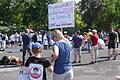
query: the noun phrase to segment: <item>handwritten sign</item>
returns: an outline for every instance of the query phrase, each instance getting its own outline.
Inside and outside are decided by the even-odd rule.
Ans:
[[[74,1],[71,1],[62,3],[52,4],[48,5],[48,23],[49,29],[59,28],[70,27],[74,27]]]

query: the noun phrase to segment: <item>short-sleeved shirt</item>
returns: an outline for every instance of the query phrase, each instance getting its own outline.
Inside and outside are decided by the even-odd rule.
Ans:
[[[23,45],[23,49],[29,49],[30,47],[30,37],[28,35],[24,34],[22,37]]]
[[[49,61],[47,59],[43,58],[38,58],[34,56],[32,56],[28,58],[25,64],[25,67],[27,67],[32,63],[39,64],[43,65],[43,69],[44,67],[43,72],[43,80],[47,80],[46,76],[46,72],[45,68],[49,67],[51,65]]]
[[[32,40],[33,42],[37,42],[37,35],[35,35],[37,34],[33,35]]]
[[[118,36],[117,32],[113,31],[115,32],[111,32],[110,31],[109,36],[108,49],[114,48],[118,48],[118,43],[116,42],[120,42],[118,40]]]
[[[98,36],[97,35],[93,35],[91,36],[92,46],[94,46],[98,45]]]
[[[11,35],[10,37],[10,41],[15,41],[14,35]]]
[[[116,41],[115,42],[117,35],[115,32],[110,32],[109,35],[109,45],[111,43],[115,43]]]
[[[82,38],[79,36],[74,36],[72,40],[73,42],[73,47],[76,48],[80,48],[80,47],[82,44]]]

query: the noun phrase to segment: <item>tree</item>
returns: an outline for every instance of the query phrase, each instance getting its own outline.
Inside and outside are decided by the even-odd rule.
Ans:
[[[95,28],[96,24],[95,22],[99,19],[100,13],[104,8],[104,6],[101,2],[101,0],[82,0],[82,1],[78,3],[78,4],[82,18],[87,25],[88,29],[90,27],[91,28]]]
[[[11,3],[10,5],[11,0],[0,0],[0,26],[6,26],[10,24],[11,12]]]
[[[82,0],[78,3],[80,14],[81,16],[83,21],[86,23],[88,28],[95,28],[99,30],[105,29],[106,30],[108,29],[108,25],[112,24],[115,28],[116,27],[119,26],[120,20],[120,1],[118,0]]]
[[[102,2],[106,4],[106,8],[102,14],[106,15],[105,16],[105,19],[107,24],[112,24],[116,29],[119,25],[120,21],[120,4],[119,0],[106,0]]]
[[[25,3],[26,6],[24,15],[23,20],[24,25],[29,26],[30,26],[35,29],[37,30],[38,29],[47,29],[47,28],[48,24],[47,26],[48,21],[47,23],[48,19],[47,16],[48,18],[48,4],[50,4],[55,2],[58,0],[48,0],[50,1],[46,0],[34,0],[29,3]]]
[[[59,0],[0,0],[0,26],[3,27],[9,27],[10,30],[15,29],[20,30],[27,27],[29,28],[38,29],[47,29],[47,5],[53,3],[57,2]]]
[[[83,29],[83,27],[86,27],[84,21],[83,21],[79,11],[79,9],[77,5],[75,7],[75,28],[76,30],[81,29]]]

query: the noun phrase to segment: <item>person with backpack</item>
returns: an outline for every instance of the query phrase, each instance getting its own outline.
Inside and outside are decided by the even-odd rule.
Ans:
[[[40,43],[36,42],[37,43],[33,43],[32,46],[32,53],[33,53],[31,57],[28,58],[25,64],[25,67],[28,67],[28,73],[30,80],[47,80],[46,75],[46,67],[48,71],[51,72],[53,71],[53,69],[51,65],[51,64],[47,59],[43,58],[42,54],[43,48],[42,50],[42,45]]]

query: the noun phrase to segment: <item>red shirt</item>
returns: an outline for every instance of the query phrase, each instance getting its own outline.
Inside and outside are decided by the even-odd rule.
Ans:
[[[98,43],[98,35],[92,35],[91,38],[92,46],[96,46]]]

